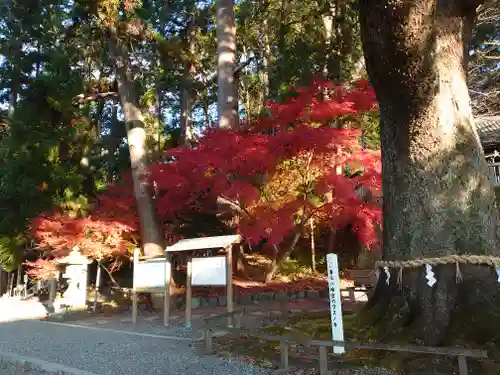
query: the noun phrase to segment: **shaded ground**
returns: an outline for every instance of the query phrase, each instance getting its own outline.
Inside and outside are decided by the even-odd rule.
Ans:
[[[227,356],[233,356],[266,367],[275,367],[279,365],[280,359],[279,342],[273,342],[246,336],[230,337],[225,336],[214,340],[215,350]],[[273,335],[303,336],[310,339],[331,340],[331,327],[329,311],[310,311],[297,314],[284,321],[262,326],[259,331]],[[384,375],[394,375],[398,373],[378,367],[378,360],[366,352],[354,351],[343,357],[330,355],[329,362],[329,368],[334,375],[369,375],[373,374]],[[290,361],[290,367],[299,368],[290,371],[294,374],[319,374],[318,348],[301,345],[290,345],[289,349]],[[348,321],[353,314],[347,312],[344,319]],[[349,325],[347,325],[346,335],[350,337]]]
[[[329,367],[333,374],[343,375],[362,374],[394,375],[403,373],[397,370],[403,363],[408,370],[407,374],[431,375],[458,374],[457,359],[437,356],[367,350],[349,350],[344,356],[329,355]],[[279,343],[263,340],[248,336],[232,337],[214,338],[214,346],[216,351],[228,356],[236,357],[266,367],[279,365],[280,360]],[[329,312],[309,312],[294,315],[285,321],[261,327],[259,331],[270,335],[299,336],[316,340],[331,340],[331,326]],[[292,374],[319,374],[318,348],[301,345],[289,345],[290,366],[305,370],[293,370]],[[355,314],[345,313],[344,318],[345,340],[366,343],[379,342],[365,335],[365,332],[359,329],[359,323]],[[469,359],[469,374],[491,375],[498,374],[497,369],[491,361],[483,361],[479,362]],[[427,372],[419,372],[422,367],[427,367]],[[428,372],[429,366],[436,372]]]
[[[38,370],[29,369],[23,366],[10,363],[0,360],[0,375],[53,375],[53,373],[46,372]]]

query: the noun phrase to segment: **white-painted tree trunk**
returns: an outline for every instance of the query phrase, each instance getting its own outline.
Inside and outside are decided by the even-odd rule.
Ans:
[[[233,0],[216,0],[217,45],[217,52],[218,56],[217,65],[218,100],[219,106],[219,127],[223,129],[235,129],[239,126],[238,111],[238,96],[237,87],[235,83],[234,71],[236,66],[236,33],[234,9],[234,4]]]

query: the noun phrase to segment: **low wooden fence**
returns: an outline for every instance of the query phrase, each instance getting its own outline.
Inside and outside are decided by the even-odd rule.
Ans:
[[[325,375],[329,374],[328,367],[328,357],[327,348],[343,346],[347,350],[352,349],[400,352],[441,356],[456,357],[458,361],[459,375],[468,375],[468,371],[467,358],[487,359],[487,352],[482,350],[459,348],[434,347],[373,343],[365,343],[342,341],[314,340],[302,337],[272,335],[241,328],[242,322],[246,309],[231,312],[209,317],[204,319],[205,326],[204,331],[204,346],[207,353],[213,353],[213,339],[215,334],[225,332],[237,335],[243,335],[264,340],[279,342],[280,356],[280,368],[284,370],[289,369],[289,346],[298,344],[310,347],[317,347],[319,352],[319,365],[320,375]],[[227,318],[234,324],[234,328],[216,328],[210,325],[212,322],[222,318]]]

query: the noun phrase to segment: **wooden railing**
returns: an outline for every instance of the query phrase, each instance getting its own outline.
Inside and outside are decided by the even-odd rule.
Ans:
[[[328,368],[328,355],[327,348],[339,347],[343,347],[347,350],[352,349],[385,351],[396,352],[401,352],[442,356],[456,357],[458,361],[459,375],[468,375],[467,358],[487,359],[487,352],[482,350],[459,348],[433,347],[376,343],[366,343],[343,341],[321,340],[312,340],[304,337],[272,335],[267,334],[253,330],[245,329],[241,328],[242,320],[246,311],[245,309],[209,317],[204,319],[205,326],[204,333],[204,345],[206,352],[210,354],[214,352],[213,342],[213,338],[217,331],[231,333],[235,335],[243,335],[269,341],[279,342],[280,356],[280,368],[284,370],[289,369],[289,346],[298,344],[310,347],[318,347],[319,357],[319,365],[320,375],[326,375],[329,373]],[[209,326],[215,320],[228,317],[233,317],[235,322],[234,327],[219,329]]]
[[[374,269],[345,269],[345,277],[349,280],[353,281],[355,287],[360,286],[370,288],[375,286],[377,282],[377,277]]]

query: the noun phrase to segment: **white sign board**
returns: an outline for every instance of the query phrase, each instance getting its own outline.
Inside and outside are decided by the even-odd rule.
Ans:
[[[166,283],[168,284],[170,277],[170,267],[166,267],[166,263],[165,259],[153,262],[139,262],[134,264],[134,270],[133,277],[135,290],[161,289],[165,288]]]
[[[336,254],[330,254],[327,254],[328,286],[329,290],[330,307],[332,330],[332,341],[344,341],[344,335],[342,315],[341,295],[340,286],[340,282],[338,262],[338,258]],[[333,346],[333,354],[344,354],[346,349],[342,346]]]
[[[203,286],[226,286],[226,256],[219,256],[215,257],[192,258],[192,285]]]

